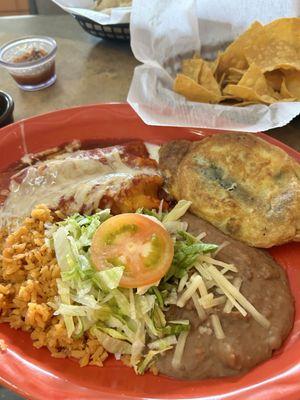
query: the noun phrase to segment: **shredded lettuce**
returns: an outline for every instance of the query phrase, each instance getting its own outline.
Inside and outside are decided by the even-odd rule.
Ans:
[[[156,328],[156,327],[153,320],[149,315],[148,313],[147,313],[143,315],[148,335],[152,338],[158,337],[162,337],[162,333],[160,329]]]
[[[98,213],[96,219],[95,217],[91,219],[90,223],[87,225],[89,217],[86,217],[87,221],[86,220],[82,221],[79,221],[79,225],[81,226],[81,232],[79,240],[82,247],[86,247],[91,245],[91,242],[95,232],[99,226],[101,222],[104,222],[104,220],[108,219],[110,215],[109,210],[104,210],[104,213],[100,214]]]
[[[106,333],[113,338],[123,340],[128,340],[128,338],[127,336],[116,329],[111,328],[103,326],[100,326],[98,323],[97,326],[102,332]]]
[[[128,316],[130,315],[130,303],[126,295],[127,293],[123,291],[120,289],[113,289],[111,293],[113,294],[113,297],[118,307],[121,314]]]
[[[136,210],[136,213],[150,216],[155,218],[161,222],[164,217],[167,214],[163,213],[158,213],[154,210],[150,210],[142,208],[140,208]]]
[[[80,338],[84,333],[84,326],[82,318],[78,317],[76,317],[77,323],[73,332],[73,337],[76,339]]]
[[[56,258],[62,272],[66,271],[70,271],[74,267],[76,262],[72,249],[68,236],[68,230],[64,227],[60,227],[53,235],[54,244],[54,248],[56,256]]]
[[[58,293],[60,297],[61,301],[68,305],[70,304],[70,290],[68,286],[60,279],[57,279],[57,283]],[[73,317],[68,315],[63,315],[64,320],[67,331],[68,337],[71,337],[75,329],[74,320],[73,322]]]
[[[169,335],[171,336],[167,336],[162,339],[159,339],[152,342],[148,344],[148,347],[152,350],[164,350],[164,349],[173,345],[177,343],[177,339],[175,335]]]
[[[206,253],[214,251],[218,249],[218,245],[215,244],[205,243],[200,242],[196,237],[189,233],[185,231],[178,231],[178,235],[183,239],[184,239],[187,245],[191,245],[196,244],[198,245],[199,252],[200,251],[205,254]]]
[[[151,311],[154,307],[155,303],[155,296],[150,294],[147,294],[143,296],[136,296],[136,300],[137,306],[139,311],[142,316],[146,314]]]
[[[65,304],[61,304],[58,308],[54,313],[54,315],[58,315],[69,316],[73,317],[74,316],[80,317],[85,316],[87,316],[88,309],[86,306],[72,305]]]
[[[152,284],[144,286],[139,287],[136,289],[136,293],[139,295],[144,295],[148,290],[154,286],[159,286],[160,282],[160,280]]]
[[[178,235],[179,235],[179,239],[175,241],[174,248],[174,254],[173,261],[169,270],[165,276],[164,279],[165,282],[169,280],[174,277],[180,279],[186,274],[188,270],[194,266],[197,260],[199,255],[210,252],[215,250],[219,247],[214,244],[209,244],[200,242],[195,238],[191,235],[186,232],[181,231]]]
[[[91,334],[96,337],[101,344],[105,349],[107,351],[114,354],[119,354],[117,353],[126,354],[131,354],[131,348],[132,348],[131,344],[126,341],[114,338],[107,334],[103,332],[99,329],[94,326],[90,330]]]
[[[72,300],[84,306],[94,309],[99,308],[99,304],[95,297],[93,295],[89,294],[78,294],[72,296]]]
[[[136,330],[135,329],[135,325],[128,323],[124,317],[123,319],[120,315],[116,316],[110,315],[108,319],[105,320],[105,324],[109,327],[118,329],[119,332],[124,333],[124,335],[128,338],[126,339],[132,343],[133,343],[135,339]]]
[[[153,363],[155,362],[155,358],[158,354],[162,354],[164,352],[173,348],[173,346],[168,346],[170,347],[167,347],[162,350],[150,350],[146,356],[143,360],[138,366],[137,371],[138,374],[144,374],[146,370],[150,368]]]
[[[100,287],[106,289],[115,289],[118,287],[124,271],[124,267],[118,267],[113,267],[106,270],[99,271],[94,274],[93,279],[96,280]]]
[[[160,329],[162,335],[178,335],[183,332],[188,331],[189,331],[190,327],[189,323],[188,325],[180,323],[171,323],[167,322],[170,324]]]
[[[154,324],[157,328],[161,328],[165,326],[166,326],[166,319],[164,314],[162,310],[158,305],[159,304],[155,304],[152,314],[152,319],[154,323]]]
[[[159,306],[162,308],[164,305],[164,301],[162,296],[158,288],[154,286],[149,290],[149,293],[153,293],[155,296]]]
[[[136,307],[135,302],[134,293],[133,289],[129,289],[129,295],[130,311],[130,315],[131,319],[136,320],[137,316]]]
[[[133,342],[132,344],[131,363],[135,368],[135,371],[137,365],[140,361],[142,357],[142,353],[145,346],[146,334],[145,325],[144,320],[139,320]]]
[[[65,220],[59,223],[60,226],[65,226],[69,232],[75,239],[79,239],[81,243],[81,246],[90,246],[92,238],[95,232],[101,223],[105,221],[112,216],[109,209],[104,209],[94,214],[89,216],[81,215],[77,213],[69,217]]]
[[[53,305],[55,309],[54,314],[63,317],[69,337],[78,338],[87,332],[96,338],[108,352],[113,353],[119,357],[124,354],[130,355],[130,362],[137,373],[142,374],[153,364],[156,356],[176,346],[177,352],[175,363],[177,365],[182,353],[190,325],[189,320],[167,321],[165,313],[171,304],[177,304],[178,294],[184,287],[189,276],[188,272],[196,263],[199,255],[212,252],[219,247],[215,245],[203,243],[187,232],[187,223],[180,220],[192,203],[182,199],[169,213],[162,212],[162,204],[159,211],[140,209],[136,212],[155,218],[169,231],[174,241],[174,256],[172,264],[165,277],[151,285],[134,289],[128,289],[119,287],[125,268],[120,264],[113,264],[105,270],[97,271],[91,261],[90,248],[95,232],[104,221],[111,217],[110,210],[102,210],[90,216],[75,214],[58,223],[51,226],[47,232],[47,239],[54,248],[57,260],[61,270],[61,279],[57,280],[59,298]]]

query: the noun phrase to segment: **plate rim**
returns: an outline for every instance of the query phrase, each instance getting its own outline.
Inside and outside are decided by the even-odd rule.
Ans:
[[[91,104],[52,111],[22,119],[0,129],[0,138],[3,133],[8,133],[9,136],[12,133],[14,128],[19,127],[22,123],[31,122],[38,122],[43,119],[53,118],[60,114],[69,113],[71,114],[79,111],[96,108],[100,112],[107,108],[116,109],[116,110],[120,108],[131,118],[139,120],[144,124],[144,123],[128,103],[112,102],[111,103],[95,104]],[[13,381],[9,381],[0,376],[0,384],[26,398],[29,398],[35,400],[43,400],[39,395],[39,390],[31,391],[24,390],[18,386],[14,385]],[[268,142],[277,146],[284,150],[299,162],[300,162],[300,152],[292,148],[278,140],[264,133],[258,132],[257,135],[268,141]],[[110,399],[141,399],[143,397],[111,393],[109,396]],[[101,399],[101,398],[105,399],[108,394],[102,389],[98,393],[98,398]],[[178,127],[179,128],[173,127],[174,129],[178,129],[184,131],[194,131],[196,128]],[[164,129],[169,128],[165,126],[157,126],[152,128]],[[209,396],[204,399],[215,399],[217,397]],[[214,130],[221,133],[229,132],[227,131]],[[300,384],[299,388],[295,395],[299,395],[300,391]],[[289,399],[295,398],[289,394]],[[219,395],[219,399],[223,398],[223,395]],[[151,398],[160,398],[155,396],[151,396]],[[251,394],[253,394],[253,389],[251,389]],[[168,397],[159,397],[163,399]],[[186,397],[189,398],[196,398],[194,397]]]

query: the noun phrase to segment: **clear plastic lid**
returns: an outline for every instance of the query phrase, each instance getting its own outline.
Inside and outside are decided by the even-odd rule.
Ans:
[[[33,36],[31,37],[26,37],[15,40],[7,43],[0,48],[0,65],[1,65],[7,68],[23,68],[30,67],[43,64],[55,56],[57,49],[57,45],[55,40],[49,37],[42,37],[44,36],[37,37]],[[26,60],[26,56],[34,51],[39,56]],[[24,56],[24,62],[19,60]],[[18,61],[14,60],[18,59]]]

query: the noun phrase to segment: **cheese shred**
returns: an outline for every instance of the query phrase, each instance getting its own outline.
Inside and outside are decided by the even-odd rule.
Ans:
[[[205,311],[203,307],[200,305],[199,300],[200,300],[199,297],[197,293],[195,293],[192,295],[192,299],[195,307],[198,314],[199,318],[202,322],[206,320],[207,316]]]
[[[212,326],[215,334],[216,338],[220,340],[225,338],[225,335],[219,318],[216,314],[212,314],[210,317]]]
[[[240,303],[241,306],[245,308],[259,324],[266,328],[270,328],[270,322],[260,313],[256,309],[239,291],[236,287],[225,278],[222,273],[217,270],[213,265],[209,265],[208,269],[211,274],[213,278],[219,286],[223,286],[222,290],[223,290],[226,296],[225,290],[230,293],[235,300]]]
[[[177,291],[180,292],[183,290],[186,285],[187,282],[189,277],[188,276],[187,272],[180,280],[179,283]]]
[[[218,249],[214,252],[214,256],[216,256],[219,252],[230,244],[230,242],[226,241],[225,241],[220,245],[219,245]]]
[[[199,301],[200,305],[204,306],[210,303],[214,298],[214,297],[213,293],[210,293],[206,295],[202,297],[201,297]]]
[[[177,302],[177,306],[183,308],[186,303],[192,296],[195,293],[199,286],[200,281],[202,280],[201,276],[197,275],[192,280],[191,278],[190,283],[188,287],[183,293]]]
[[[224,267],[233,272],[238,272],[237,268],[232,264],[228,264],[219,260],[217,260],[211,257],[204,255],[203,255],[199,257],[199,259],[201,262],[205,262],[211,265],[220,266],[220,267]]]
[[[206,232],[203,232],[201,233],[196,237],[197,241],[201,241],[205,236],[206,238],[207,233],[206,235]]]
[[[223,312],[226,313],[230,313],[232,310],[234,306],[232,302],[231,302],[229,298],[228,298],[224,307]],[[238,289],[236,290],[240,290],[241,285],[242,283],[242,279],[240,277],[236,277],[233,282],[233,285]]]
[[[199,282],[199,287],[198,287],[201,297],[203,297],[208,294],[208,292],[205,284],[202,278],[203,277],[199,277],[202,279]]]
[[[226,296],[224,295],[222,296],[220,296],[213,299],[209,304],[209,308],[216,307],[216,306],[224,304],[226,301]]]
[[[198,272],[204,279],[208,281],[212,281],[212,279],[210,275],[207,270],[207,264],[206,266],[204,262],[203,265],[199,263],[194,266],[195,268]]]
[[[189,333],[188,331],[185,331],[181,332],[178,338],[177,345],[176,345],[172,361],[172,366],[174,369],[178,369],[180,367],[186,341],[187,337]]]
[[[225,241],[218,248],[214,253],[200,255],[194,267],[196,271],[189,278],[187,274],[180,279],[177,293],[181,291],[181,295],[176,303],[178,307],[184,307],[188,300],[192,299],[200,321],[203,322],[209,317],[213,331],[217,339],[224,339],[225,335],[221,323],[219,316],[213,311],[214,307],[223,306],[223,313],[231,313],[234,308],[238,310],[244,318],[249,313],[262,327],[269,328],[270,323],[240,292],[242,281],[241,277],[234,277],[234,273],[238,273],[238,268],[234,265],[215,259],[216,254],[230,243]],[[178,368],[181,362],[182,355],[187,335],[187,332],[182,332],[179,337],[172,362],[173,368]],[[200,240],[204,237],[205,233],[198,235],[197,239]]]

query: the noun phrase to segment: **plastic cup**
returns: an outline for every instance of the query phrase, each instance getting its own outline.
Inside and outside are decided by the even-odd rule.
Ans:
[[[10,74],[14,79],[20,88],[27,91],[33,91],[43,89],[50,86],[56,81],[55,64],[55,59],[57,48],[55,40],[49,37],[35,37],[25,37],[7,43],[0,48],[0,63]]]

